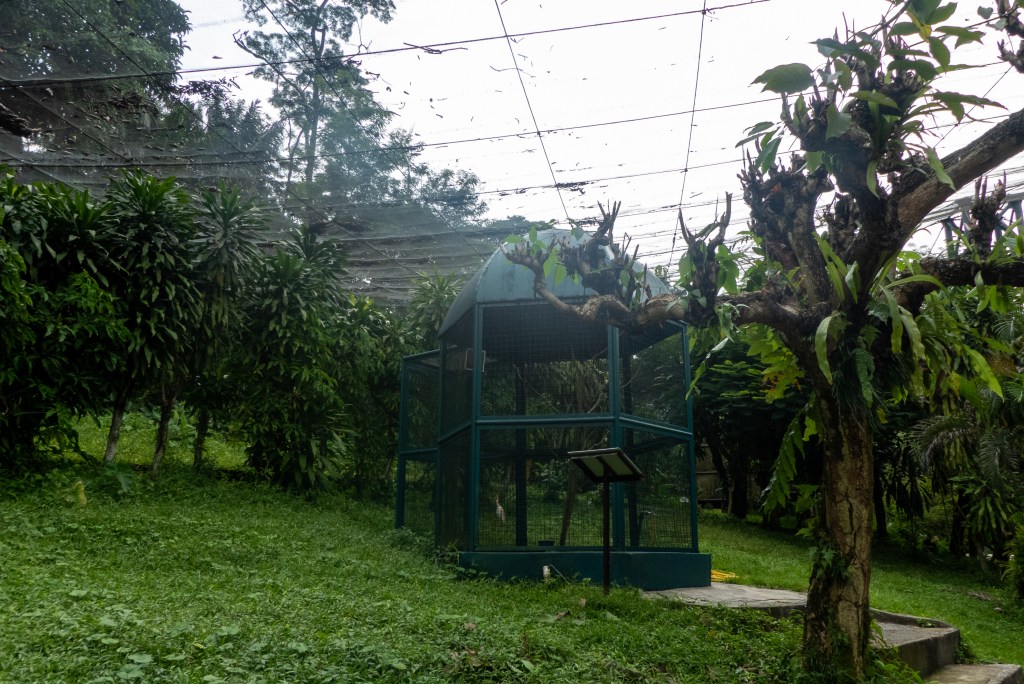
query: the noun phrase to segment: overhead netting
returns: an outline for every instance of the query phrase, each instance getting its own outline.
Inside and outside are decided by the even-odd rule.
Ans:
[[[312,157],[304,154],[294,131],[266,102],[259,106],[229,81],[201,80],[205,75],[184,76],[176,73],[189,21],[172,0],[132,3],[115,0],[5,0],[0,13],[0,164],[15,170],[18,182],[56,182],[102,195],[111,176],[134,168],[160,177],[175,176],[185,187],[197,192],[227,181],[267,206],[270,223],[265,238],[268,243],[298,225],[310,226],[317,234],[341,240],[349,256],[343,282],[349,291],[390,304],[403,304],[425,273],[472,273],[509,229],[491,228],[463,210],[467,198],[450,187],[410,190],[410,175],[421,171],[415,148],[380,126],[386,115],[371,99],[372,112],[341,108],[343,135],[318,147]],[[368,93],[360,89],[358,65],[349,66],[353,103]]]

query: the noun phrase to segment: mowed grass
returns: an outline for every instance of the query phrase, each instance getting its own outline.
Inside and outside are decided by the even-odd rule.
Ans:
[[[1014,602],[1008,587],[994,576],[981,574],[971,560],[956,561],[948,556],[936,556],[892,546],[880,546],[874,550],[871,600],[873,608],[941,620],[960,628],[962,638],[972,655],[982,661],[1024,664],[1024,607]],[[704,514],[700,526],[701,551],[711,552],[714,568],[736,573],[738,583],[802,591],[806,591],[810,574],[810,548],[807,542],[790,534],[769,532],[752,525],[716,514]]]
[[[607,597],[592,586],[563,583],[510,583],[472,577],[432,558],[420,543],[392,529],[391,510],[331,496],[310,501],[254,483],[191,474],[186,468],[172,465],[157,484],[127,471],[66,470],[36,483],[5,484],[0,506],[0,682],[296,682],[499,681],[504,682],[793,681],[801,631],[796,621],[778,621],[752,611],[700,610],[643,598],[637,591],[620,588]]]
[[[190,433],[184,421],[175,428],[164,474],[156,484],[143,473],[152,449],[149,421],[132,415],[116,469],[68,468],[36,480],[0,483],[0,682],[339,682],[382,681],[641,682],[790,682],[798,676],[800,620],[777,621],[754,611],[705,610],[645,599],[635,590],[617,589],[608,597],[584,583],[508,583],[472,576],[434,557],[422,542],[393,529],[391,509],[334,496],[306,499],[236,478],[245,461],[237,444],[216,438],[210,455],[218,470],[197,475],[191,472]],[[966,568],[883,549],[876,554],[872,602],[878,608],[946,620],[959,626],[978,659],[1024,662],[1024,616],[999,586]],[[742,583],[804,590],[809,572],[808,547],[804,541],[712,514],[702,516],[701,549],[713,553],[715,568],[735,572]],[[82,446],[101,455],[105,426],[83,426]],[[906,679],[890,670],[888,682]]]

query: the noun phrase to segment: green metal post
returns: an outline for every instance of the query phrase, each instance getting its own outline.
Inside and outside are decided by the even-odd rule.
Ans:
[[[610,446],[624,448],[624,442],[622,420],[622,398],[620,344],[620,331],[608,325],[608,348],[609,406],[613,419],[610,440]],[[624,493],[622,483],[617,483],[612,486],[612,528],[613,544],[616,549],[625,549]]]
[[[693,434],[693,410],[690,392],[691,380],[691,366],[690,362],[688,328],[684,326],[682,330],[681,339],[684,364],[684,399],[686,403],[686,414],[687,426],[690,436],[687,442],[688,446],[689,476],[689,496],[691,527],[691,547],[694,552],[698,552],[698,488],[697,484],[695,446]]]
[[[473,357],[470,416],[471,424],[469,483],[469,504],[470,548],[475,551],[478,547],[479,537],[480,458],[481,440],[479,421],[484,359],[482,347],[483,309],[480,305],[474,305],[473,312]]]

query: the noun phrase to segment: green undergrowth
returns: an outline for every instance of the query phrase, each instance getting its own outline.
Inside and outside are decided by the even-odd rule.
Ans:
[[[616,589],[610,596],[582,583],[510,583],[471,577],[431,558],[421,543],[393,529],[390,510],[331,496],[308,500],[248,482],[191,474],[187,468],[171,466],[157,484],[127,471],[64,470],[30,482],[6,483],[0,491],[0,682],[282,682],[475,681],[530,682],[729,681],[792,682],[799,652],[800,625],[750,611],[702,610],[642,598],[636,590]]]
[[[940,620],[958,627],[969,652],[980,661],[1024,664],[1024,607],[1014,601],[1009,587],[995,576],[982,574],[970,559],[956,560],[947,555],[937,555],[882,544],[875,549],[872,573],[872,608]],[[714,568],[736,574],[739,583],[801,591],[806,591],[810,570],[810,545],[791,534],[773,532],[712,512],[702,514],[700,524],[701,550],[712,554]]]

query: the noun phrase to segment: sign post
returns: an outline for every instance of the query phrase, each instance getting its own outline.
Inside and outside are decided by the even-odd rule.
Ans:
[[[592,482],[602,485],[603,529],[603,583],[604,593],[608,594],[610,590],[610,551],[611,547],[610,530],[610,483],[615,482],[637,481],[643,478],[643,474],[619,447],[569,452],[570,460],[585,473]]]

